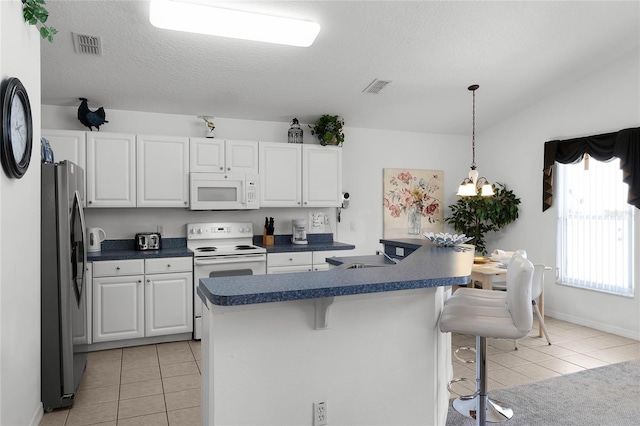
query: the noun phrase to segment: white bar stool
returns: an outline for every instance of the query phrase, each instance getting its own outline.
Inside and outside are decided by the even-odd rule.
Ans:
[[[501,293],[490,290],[474,289],[459,289],[446,301],[439,322],[441,332],[453,332],[476,336],[476,392],[472,395],[458,397],[453,403],[454,409],[466,417],[476,419],[476,425],[486,425],[486,422],[499,422],[509,420],[513,415],[513,410],[496,401],[488,399],[488,382],[486,368],[486,338],[518,339],[527,335],[531,329],[533,321],[533,313],[531,307],[531,287],[534,268],[532,263],[520,255],[514,255],[507,270],[507,290],[503,297],[495,297]]]

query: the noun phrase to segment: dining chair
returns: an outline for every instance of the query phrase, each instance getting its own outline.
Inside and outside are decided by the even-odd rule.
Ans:
[[[549,345],[552,344],[545,324],[538,305],[538,300],[543,291],[544,281],[544,271],[552,269],[543,264],[534,264],[534,272],[532,282],[532,309],[536,316],[543,331],[543,333]],[[492,289],[506,291],[506,282],[494,282],[492,285]],[[514,341],[515,349],[516,351],[518,348],[517,340]]]

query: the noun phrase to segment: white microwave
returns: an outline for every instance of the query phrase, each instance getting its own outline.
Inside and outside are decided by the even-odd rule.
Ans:
[[[258,175],[248,174],[240,174],[194,173],[190,173],[190,210],[238,210],[259,209],[259,179]]]

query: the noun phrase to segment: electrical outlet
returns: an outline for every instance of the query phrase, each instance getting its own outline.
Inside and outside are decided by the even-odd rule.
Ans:
[[[327,405],[326,401],[320,401],[322,402],[313,403],[313,426],[320,426],[327,425]]]

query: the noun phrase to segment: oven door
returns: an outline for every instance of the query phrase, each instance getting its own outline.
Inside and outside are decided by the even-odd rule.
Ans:
[[[199,284],[199,280],[203,278],[210,278],[234,276],[266,274],[266,254],[250,254],[246,255],[239,255],[204,257],[194,257],[194,339],[201,339],[203,303],[197,294],[197,288]]]
[[[190,210],[232,210],[247,209],[246,197],[245,180],[244,175],[232,174],[194,173],[190,173]]]

